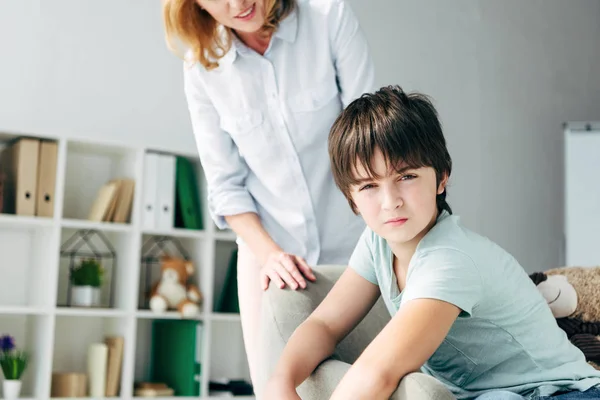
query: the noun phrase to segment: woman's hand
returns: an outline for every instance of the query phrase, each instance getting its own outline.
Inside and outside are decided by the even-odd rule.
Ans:
[[[263,290],[267,290],[270,280],[282,290],[286,285],[295,290],[299,288],[305,289],[307,285],[306,280],[315,281],[316,277],[304,259],[301,257],[286,253],[282,251],[274,251],[269,253],[263,266],[260,272],[260,278]]]
[[[290,384],[283,380],[275,378],[271,378],[268,382],[265,388],[263,399],[268,400],[301,400],[295,389],[292,384]]]

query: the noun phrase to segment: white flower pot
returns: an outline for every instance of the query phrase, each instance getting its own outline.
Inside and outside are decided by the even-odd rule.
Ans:
[[[19,380],[4,380],[3,383],[3,398],[6,399],[15,399],[19,397],[21,388],[21,381]]]
[[[95,287],[91,286],[73,286],[71,294],[71,305],[76,306],[91,307],[100,305],[100,288]]]

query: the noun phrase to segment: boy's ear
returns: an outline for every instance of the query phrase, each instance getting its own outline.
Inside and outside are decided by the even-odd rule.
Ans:
[[[437,195],[442,194],[445,190],[448,180],[448,174],[446,173],[444,173],[444,175],[438,186]]]

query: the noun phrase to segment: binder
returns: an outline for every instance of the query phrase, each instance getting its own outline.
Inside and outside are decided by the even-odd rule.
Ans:
[[[107,372],[105,396],[108,397],[116,397],[119,392],[120,379],[121,375],[124,346],[124,337],[120,336],[107,336],[105,339],[105,343],[108,347]]]
[[[177,157],[176,168],[176,198],[178,221],[183,228],[201,230],[203,227],[202,214],[200,208],[200,203],[198,189],[198,181],[192,165],[190,161],[183,157]]]
[[[116,202],[115,210],[111,220],[114,222],[125,223],[129,222],[130,218],[133,197],[135,184],[134,180],[130,179],[120,179],[118,195]]]
[[[158,154],[158,173],[157,200],[158,204],[157,213],[157,228],[162,229],[169,229],[173,228],[174,222],[175,188],[176,157],[174,155],[164,154]]]
[[[117,207],[117,205],[121,190],[121,180],[112,180],[108,182],[115,185],[116,187],[113,195],[107,210],[101,220],[108,222],[113,220]]]
[[[37,190],[36,203],[37,215],[43,217],[53,217],[54,211],[54,202],[56,178],[57,158],[57,154],[58,146],[56,142],[48,141],[41,141],[39,148],[38,178],[37,183]]]
[[[158,154],[147,152],[144,157],[143,193],[142,196],[143,203],[142,218],[142,229],[153,229],[157,228],[157,219],[158,213],[157,209],[158,193]]]
[[[237,275],[237,265],[238,251],[236,247],[232,252],[230,257],[225,279],[223,285],[223,286],[216,303],[216,312],[229,313],[240,313],[238,294]]]
[[[115,196],[117,195],[119,183],[117,180],[112,180],[103,185],[98,191],[97,196],[89,212],[88,216],[88,220],[93,221],[99,222],[106,221],[106,217],[110,210],[112,202],[115,201]]]
[[[6,181],[4,185],[6,192],[3,199],[4,203],[3,212],[27,216],[35,216],[36,212],[36,204],[39,146],[39,139],[25,138],[18,138],[8,144],[2,155],[2,168],[5,174]]]
[[[152,325],[151,376],[152,382],[163,382],[173,389],[175,396],[200,396],[200,375],[201,363],[199,358],[202,350],[197,348],[202,345],[203,326],[201,322],[189,320],[155,320]]]

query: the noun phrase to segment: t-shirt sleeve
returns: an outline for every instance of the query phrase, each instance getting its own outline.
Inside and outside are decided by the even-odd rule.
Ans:
[[[363,232],[357,243],[357,244],[349,260],[349,266],[360,275],[371,283],[378,285],[378,283],[375,271],[375,264],[373,246],[373,235],[370,229],[367,227]]]
[[[483,290],[482,279],[480,273],[472,259],[466,254],[460,251],[452,249],[435,249],[420,255],[409,271],[402,299],[403,303],[409,300],[427,298],[441,300],[455,305],[463,311],[462,316],[466,313],[471,317],[474,308],[480,300]]]

